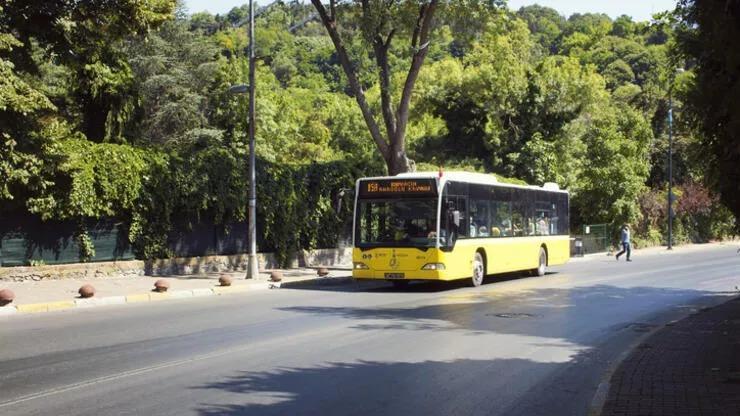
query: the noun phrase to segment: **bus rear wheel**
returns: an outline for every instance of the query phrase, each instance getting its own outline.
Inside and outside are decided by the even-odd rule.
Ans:
[[[539,251],[538,262],[538,267],[532,270],[533,275],[540,276],[544,276],[546,271],[547,259],[547,254],[544,247],[540,247]]]
[[[485,267],[484,263],[483,258],[480,252],[476,252],[473,262],[472,278],[471,279],[472,286],[477,287],[482,285],[485,275]]]

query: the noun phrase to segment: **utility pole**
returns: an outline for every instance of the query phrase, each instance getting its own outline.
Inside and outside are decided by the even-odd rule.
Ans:
[[[672,92],[676,77],[677,74],[684,72],[684,68],[675,68],[670,75],[670,83],[668,87],[668,97],[669,101],[668,118],[668,126],[669,142],[667,158],[668,156],[668,193],[667,197],[668,219],[668,234],[667,249],[672,251],[673,245],[673,235],[672,230],[674,214],[673,209],[673,203],[674,199],[672,190],[673,186],[673,150],[673,135],[672,131],[673,117],[673,109]]]
[[[256,57],[255,53],[254,24],[255,18],[265,12],[273,6],[282,3],[281,1],[274,1],[261,9],[259,13],[255,15],[254,2],[250,0],[249,5],[248,30],[249,39],[248,50],[249,69],[248,80],[248,85],[241,84],[232,86],[227,90],[233,94],[249,93],[248,124],[249,156],[249,188],[248,211],[248,261],[246,279],[258,278],[259,269],[256,251],[256,178],[255,131],[255,104],[256,100],[255,95],[256,88],[255,73]],[[296,30],[317,17],[318,16],[314,14],[289,29],[290,33]],[[234,27],[241,27],[246,21],[241,21]]]
[[[256,174],[255,163],[256,159],[255,152],[255,59],[254,36],[254,7],[253,0],[249,0],[249,96],[248,127],[249,149],[249,167],[250,165],[249,180],[250,185],[249,194],[248,210],[249,222],[248,226],[249,242],[248,265],[246,278],[249,279],[257,278],[259,270],[256,252]]]
[[[672,192],[673,182],[672,155],[673,137],[672,132],[673,112],[671,91],[672,85],[669,88],[669,99],[668,122],[669,143],[668,150],[668,175],[669,179],[667,200],[668,214],[668,234],[667,249],[672,251],[672,241],[673,207],[672,209],[673,196]]]

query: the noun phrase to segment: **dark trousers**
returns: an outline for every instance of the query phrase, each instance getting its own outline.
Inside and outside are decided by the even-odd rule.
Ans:
[[[621,255],[626,253],[626,256],[627,260],[630,260],[631,250],[630,243],[628,242],[623,242],[622,244],[623,248],[622,251],[618,252],[616,256],[617,260]]]

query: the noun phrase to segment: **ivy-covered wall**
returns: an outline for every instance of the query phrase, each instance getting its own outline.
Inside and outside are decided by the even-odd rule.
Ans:
[[[77,217],[66,221],[44,221],[40,216],[24,213],[5,217],[0,235],[3,265],[46,264],[112,260],[136,257],[142,259],[245,253],[248,247],[246,210],[248,190],[247,164],[221,154],[212,156],[200,155],[201,161],[194,158],[187,162],[171,157],[151,157],[149,167],[134,181],[143,183],[129,210],[118,210],[118,218]],[[371,161],[348,162],[344,161],[303,164],[281,164],[257,159],[257,234],[258,252],[274,252],[278,262],[284,264],[297,250],[336,247],[350,238],[355,180],[362,176],[382,174],[381,166]],[[209,197],[198,203],[188,196],[192,191]],[[217,174],[221,170],[228,170],[228,174]]]

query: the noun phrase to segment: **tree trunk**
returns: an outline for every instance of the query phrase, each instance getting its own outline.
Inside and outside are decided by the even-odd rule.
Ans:
[[[382,34],[379,27],[369,37],[372,41],[376,62],[378,66],[381,94],[381,113],[385,123],[386,133],[384,137],[368,103],[354,67],[348,55],[338,30],[336,18],[336,0],[330,0],[328,12],[320,0],[311,0],[335,47],[341,65],[347,77],[352,92],[360,108],[372,138],[386,163],[389,175],[395,175],[406,172],[415,171],[415,163],[406,155],[405,136],[410,110],[410,103],[415,83],[427,53],[429,44],[429,36],[435,11],[439,0],[431,0],[427,3],[423,2],[419,4],[419,11],[411,41],[411,47],[414,52],[397,109],[393,111],[388,52],[396,31],[392,28],[387,35]],[[363,15],[367,16],[371,9],[369,0],[362,0]]]
[[[407,157],[405,150],[398,151],[394,150],[391,153],[391,158],[385,161],[388,169],[388,174],[392,176],[402,173],[411,172],[415,172],[415,162]]]

